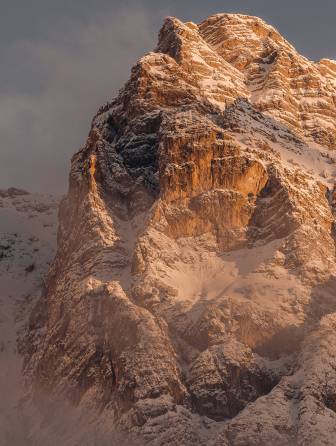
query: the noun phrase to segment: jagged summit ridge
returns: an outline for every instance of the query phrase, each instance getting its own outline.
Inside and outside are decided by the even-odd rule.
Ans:
[[[231,100],[240,96],[246,97],[262,111],[267,112],[299,131],[329,146],[335,144],[335,103],[336,97],[335,62],[323,59],[315,64],[299,54],[275,29],[256,17],[232,14],[219,14],[210,17],[197,26],[189,22],[185,24],[174,18],[167,18],[160,34],[158,50],[175,57],[180,64],[184,63],[187,70],[193,71],[195,77],[199,77],[199,86],[202,92],[208,99],[222,108]]]
[[[335,74],[333,61],[314,64],[298,54],[276,31],[255,17],[219,14],[197,25],[169,17],[162,27],[156,49],[138,61],[120,95],[97,111],[86,144],[72,159],[68,194],[61,204],[57,255],[48,277],[45,292],[32,315],[44,336],[30,324],[26,370],[32,375],[32,397],[46,419],[55,410],[54,401],[62,397],[82,413],[91,408],[93,423],[109,435],[116,427],[137,435],[150,445],[265,445],[332,445],[336,427],[334,369],[335,282],[336,272],[335,249]],[[72,434],[67,434],[69,444],[76,444]]]

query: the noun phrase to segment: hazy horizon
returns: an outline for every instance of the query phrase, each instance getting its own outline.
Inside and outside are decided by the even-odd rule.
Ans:
[[[86,0],[68,3],[63,0],[57,2],[33,0],[28,4],[18,0],[13,0],[10,4],[1,1],[0,33],[2,69],[0,73],[0,127],[2,136],[1,147],[2,158],[0,180],[0,188],[15,186],[38,192],[62,193],[66,190],[70,158],[85,142],[92,117],[100,105],[111,99],[128,79],[131,67],[136,60],[155,46],[159,30],[165,16],[172,15],[185,21],[190,20],[198,22],[215,13],[227,12],[257,15],[278,29],[302,54],[311,59],[329,58],[336,59],[336,29],[334,25],[336,10],[336,2],[325,1],[322,9],[312,1],[290,2],[286,0],[276,4],[260,0],[248,5],[243,1],[209,1],[205,4],[199,1],[186,1],[181,4],[177,1],[129,0],[124,2],[101,0],[94,1]]]

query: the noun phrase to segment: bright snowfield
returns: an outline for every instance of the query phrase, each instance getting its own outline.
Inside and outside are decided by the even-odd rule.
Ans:
[[[101,108],[94,118],[87,142],[72,158],[69,192],[61,204],[57,252],[40,296],[32,290],[27,305],[16,305],[6,292],[5,314],[10,356],[20,370],[14,339],[20,329],[27,397],[22,406],[35,411],[33,421],[26,420],[30,440],[34,444],[48,445],[52,440],[65,446],[82,446],[87,441],[96,446],[121,444],[119,433],[149,446],[335,446],[336,433],[336,300],[335,216],[336,212],[336,62],[324,59],[314,64],[299,54],[276,30],[257,18],[240,15],[215,14],[198,25],[167,17],[160,32],[157,48],[139,61],[118,97]],[[46,273],[47,264],[24,256],[16,244],[12,275],[19,274],[24,294]],[[6,215],[22,216],[14,200],[30,200],[25,196],[3,198]],[[54,230],[45,226],[43,211],[37,215],[42,253],[42,234]],[[25,249],[37,256],[34,243],[26,236]],[[28,324],[24,329],[25,316],[33,305]],[[19,317],[13,318],[13,308],[20,308]]]

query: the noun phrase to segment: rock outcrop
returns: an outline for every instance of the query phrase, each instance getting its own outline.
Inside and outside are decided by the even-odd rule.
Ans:
[[[32,398],[47,426],[60,404],[76,407],[81,415],[90,411],[90,421],[108,436],[116,428],[130,433],[150,445],[282,446],[287,445],[313,446],[334,444],[336,425],[335,337],[336,297],[335,222],[336,62],[324,60],[314,64],[302,56],[273,28],[256,17],[218,13],[198,25],[169,18],[164,23],[156,50],[142,58],[132,70],[131,77],[116,99],[102,107],[93,120],[87,143],[72,159],[69,192],[61,204],[57,254],[48,276],[45,292],[32,313],[27,340],[25,370]],[[68,444],[76,444],[75,437],[67,436]]]

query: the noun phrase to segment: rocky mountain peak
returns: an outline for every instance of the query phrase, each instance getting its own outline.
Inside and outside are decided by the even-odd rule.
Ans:
[[[129,80],[116,98],[102,107],[94,118],[86,144],[72,158],[69,191],[61,205],[58,250],[42,296],[32,314],[26,349],[25,373],[30,380],[31,397],[47,427],[64,404],[78,412],[79,420],[90,412],[90,423],[109,437],[115,429],[121,429],[152,445],[301,445],[333,444],[336,423],[333,343],[334,339],[336,261],[335,256],[335,123],[336,105],[335,62],[323,60],[315,64],[299,54],[277,31],[256,17],[218,13],[198,25],[169,17],[163,24],[156,49],[139,60],[133,69]],[[66,433],[68,444],[81,444],[75,432]]]
[[[211,103],[222,109],[228,104],[238,97],[246,97],[259,109],[274,116],[297,131],[330,147],[335,144],[335,116],[334,111],[336,94],[334,62],[325,60],[315,63],[308,60],[297,52],[293,46],[272,27],[259,18],[237,14],[216,14],[203,21],[199,25],[189,22],[185,24],[174,18],[167,18],[161,30],[157,50],[172,57],[189,72],[192,72],[199,88]]]

